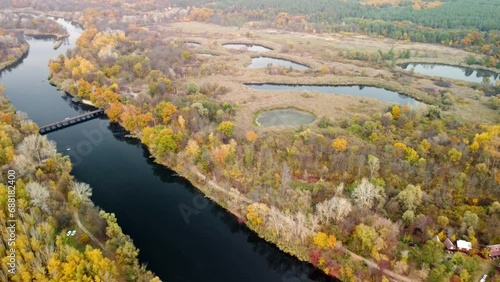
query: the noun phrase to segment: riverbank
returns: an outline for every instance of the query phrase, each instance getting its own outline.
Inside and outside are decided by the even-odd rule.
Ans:
[[[303,262],[311,263],[309,255],[306,248],[297,249],[296,245],[283,240],[279,240],[273,235],[263,231],[263,229],[251,224],[245,219],[245,212],[227,204],[230,200],[235,200],[246,205],[258,204],[258,203],[246,197],[233,188],[223,188],[212,180],[210,180],[194,166],[184,169],[176,164],[176,172],[180,175],[188,180],[206,196],[235,216],[244,223],[261,238],[276,245],[280,250],[296,257]],[[398,281],[403,281],[408,282],[417,281],[396,273],[386,268],[382,268],[375,262],[358,255],[344,247],[341,243],[337,243],[336,249],[345,253],[349,253],[353,261],[364,262],[370,268],[381,272],[389,277]],[[159,163],[170,168],[173,164],[167,162]],[[227,195],[230,199],[224,199],[220,193]],[[287,218],[280,219],[284,221],[290,220]],[[314,233],[312,229],[310,233]],[[324,272],[328,275],[328,271]]]
[[[55,281],[91,280],[97,277],[112,279],[157,282],[161,280],[140,265],[137,257],[138,251],[129,237],[123,234],[113,215],[106,213],[91,202],[90,197],[92,190],[89,185],[75,181],[71,174],[72,166],[68,158],[56,152],[56,144],[37,133],[37,127],[34,122],[17,114],[15,109],[3,92],[4,87],[0,87],[0,112],[2,116],[0,133],[4,141],[0,146],[1,152],[8,152],[7,157],[0,160],[2,178],[9,179],[8,183],[1,184],[0,202],[5,204],[1,211],[7,208],[17,210],[7,217],[7,213],[0,212],[0,222],[10,221],[10,227],[14,226],[14,232],[4,228],[0,231],[2,244],[6,247],[15,237],[16,245],[10,244],[11,257],[16,263],[5,263],[0,266],[0,281],[14,281],[35,280],[41,277]],[[91,265],[91,268],[80,269],[84,265]],[[35,146],[40,146],[47,149],[42,150]],[[23,164],[19,164],[19,159],[23,160]],[[26,233],[21,230],[31,230]]]
[[[29,51],[29,44],[27,43],[25,43],[21,45],[21,53],[18,57],[8,61],[2,62],[0,62],[0,72],[4,70],[5,69],[13,67],[22,61],[28,55]]]

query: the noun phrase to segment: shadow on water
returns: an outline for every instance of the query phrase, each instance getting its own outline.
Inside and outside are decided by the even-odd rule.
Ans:
[[[321,271],[310,264],[299,261],[296,257],[291,256],[281,251],[274,245],[262,239],[254,232],[248,228],[245,224],[239,223],[236,216],[228,212],[223,208],[214,202],[210,201],[204,210],[222,222],[232,234],[245,237],[246,241],[251,247],[252,252],[265,259],[268,267],[281,274],[279,281],[289,282],[312,281],[340,281],[327,276]],[[147,164],[153,172],[155,176],[159,178],[162,183],[177,184],[181,186],[183,190],[187,190],[191,194],[191,197],[205,197],[189,180],[179,176],[172,170],[167,167],[157,164],[152,157],[147,147],[142,144],[137,138],[127,137],[129,133],[121,126],[115,123],[109,123],[108,128],[116,140],[136,147],[140,147],[142,151],[142,155],[146,160]],[[147,260],[140,255],[140,258]],[[138,217],[137,220],[142,220]]]

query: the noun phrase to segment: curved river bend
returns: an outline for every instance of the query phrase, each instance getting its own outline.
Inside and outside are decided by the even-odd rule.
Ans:
[[[312,266],[282,252],[275,246],[264,241],[243,225],[239,224],[235,217],[213,203],[205,204],[203,195],[186,180],[176,176],[172,170],[154,163],[149,157],[149,152],[138,140],[126,138],[127,131],[103,118],[83,123],[48,134],[49,138],[57,142],[59,152],[70,155],[74,165],[73,174],[80,181],[89,183],[93,188],[92,201],[106,211],[115,213],[124,232],[132,237],[136,246],[140,249],[139,260],[144,263],[164,281],[221,281],[256,282],[281,281],[288,282],[311,281],[334,281]],[[65,21],[58,20],[67,28],[71,35],[58,50],[53,50],[53,40],[46,41],[29,39],[30,53],[19,65],[1,74],[0,81],[5,87],[7,95],[17,110],[26,112],[40,126],[91,110],[85,106],[71,103],[70,97],[58,91],[47,82],[48,71],[48,60],[66,52],[74,43],[81,30]],[[189,206],[198,212],[186,219],[178,208]]]

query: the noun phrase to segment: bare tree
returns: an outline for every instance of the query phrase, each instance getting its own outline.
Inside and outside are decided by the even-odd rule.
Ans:
[[[37,160],[40,165],[44,159],[55,156],[56,152],[56,146],[54,142],[47,139],[47,137],[35,134],[33,134],[26,137],[21,143],[18,148],[18,151],[26,156]]]
[[[349,200],[344,198],[338,197],[332,197],[332,198],[321,203],[316,206],[316,210],[319,218],[323,223],[329,224],[331,219],[337,222],[342,220],[349,214],[352,209],[352,205]]]
[[[48,205],[48,201],[50,194],[47,188],[46,188],[38,183],[34,182],[31,182],[26,185],[26,188],[31,198],[31,199],[30,203],[48,213],[50,212]]]
[[[352,194],[352,197],[358,206],[365,208],[371,209],[373,207],[375,200],[381,198],[381,191],[380,187],[378,187],[369,182],[366,178],[363,178],[361,182],[354,190]]]
[[[24,176],[26,176],[34,173],[36,168],[34,163],[31,159],[24,155],[16,155],[14,158],[13,163],[13,167],[19,175]]]
[[[282,165],[281,180],[281,188],[283,189],[288,188],[291,182],[292,177],[291,173],[290,168],[286,162],[285,161]]]
[[[75,205],[77,206],[80,204],[92,204],[90,198],[92,195],[92,189],[88,184],[79,182],[75,182],[72,186],[68,196]]]

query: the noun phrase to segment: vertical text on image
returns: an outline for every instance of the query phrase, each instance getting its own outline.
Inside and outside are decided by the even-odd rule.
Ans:
[[[8,201],[7,199],[7,217],[6,228],[8,233],[7,240],[7,247],[8,245],[7,253],[8,261],[7,259],[8,272],[12,275],[16,274],[16,269],[17,265],[16,254],[15,241],[17,236],[16,233],[16,222],[17,224],[16,215],[16,210],[17,206],[16,199],[16,172],[13,170],[8,170],[7,175]]]

